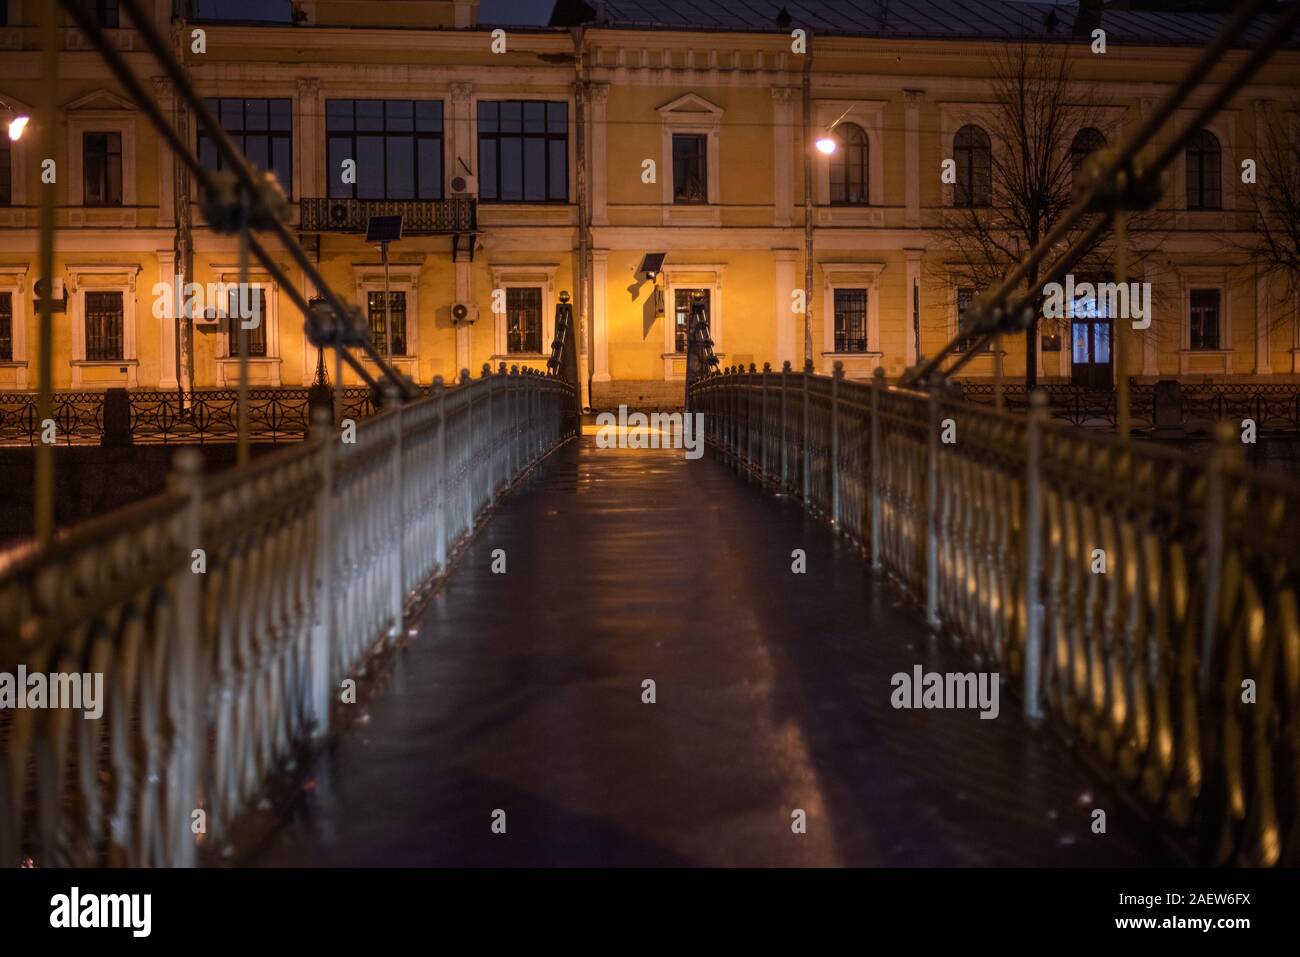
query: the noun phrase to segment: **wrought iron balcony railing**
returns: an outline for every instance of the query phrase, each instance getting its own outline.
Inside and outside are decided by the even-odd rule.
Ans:
[[[364,232],[371,216],[403,216],[403,231],[407,234],[429,234],[467,232],[476,229],[476,199],[458,198],[438,200],[374,200],[343,198],[303,198],[300,202],[300,229],[307,232]]]

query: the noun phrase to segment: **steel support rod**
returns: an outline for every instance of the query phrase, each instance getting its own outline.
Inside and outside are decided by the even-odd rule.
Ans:
[[[196,93],[187,75],[136,0],[120,0],[137,30],[174,85],[176,94],[187,103],[255,206],[261,203],[259,186],[252,168]],[[92,42],[108,66],[172,150],[180,156],[202,189],[211,189],[213,179],[176,132],[95,19],[75,0],[57,0]],[[346,302],[332,288],[311,261],[286,224],[274,216],[268,217],[270,229],[341,320],[350,314]],[[362,342],[362,348],[384,375],[396,384],[404,395],[412,395],[407,383],[368,342]],[[254,252],[269,270],[269,258],[260,244],[251,244]]]
[[[41,185],[40,218],[40,273],[47,289],[39,301],[37,427],[43,434],[46,422],[53,419],[53,348],[55,185],[51,183]],[[58,42],[57,9],[48,3],[43,11],[41,31],[42,46],[41,61],[41,138],[44,158],[57,156],[58,110]],[[34,530],[39,543],[48,544],[53,538],[55,520],[54,499],[54,445],[41,441],[35,445],[35,501]]]

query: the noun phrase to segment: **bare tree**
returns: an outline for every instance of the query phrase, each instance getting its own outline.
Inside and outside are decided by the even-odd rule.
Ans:
[[[1292,101],[1287,108],[1261,117],[1263,124],[1256,134],[1256,182],[1244,190],[1253,216],[1252,228],[1237,245],[1263,274],[1285,276],[1287,292],[1293,295],[1300,290],[1300,101]]]
[[[1073,203],[1086,154],[1114,142],[1120,131],[1106,121],[1089,87],[1073,79],[1070,53],[1060,48],[1022,43],[1005,47],[994,66],[992,107],[979,123],[989,142],[986,150],[976,130],[954,145],[958,153],[952,206],[946,209],[938,235],[951,259],[942,267],[982,290],[999,286],[1006,274],[1062,220]],[[1042,320],[1043,291],[1039,278],[1043,270],[1031,268],[1023,292],[1031,297],[1035,317],[1026,332],[1026,383],[1034,386],[1038,379],[1036,342]],[[1108,230],[1091,243],[1076,269],[1097,274],[1110,271],[1111,250]],[[1094,224],[1093,215],[1079,220],[1060,245],[1061,254]],[[1133,247],[1129,267],[1134,268],[1146,253]]]

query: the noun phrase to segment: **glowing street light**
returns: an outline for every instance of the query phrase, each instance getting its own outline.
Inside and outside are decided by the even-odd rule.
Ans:
[[[31,117],[24,115],[17,115],[8,123],[8,131],[9,137],[12,141],[16,141],[20,139]]]
[[[818,151],[825,155],[831,155],[836,151],[837,145],[834,139],[828,135],[824,135],[816,140],[815,145]]]

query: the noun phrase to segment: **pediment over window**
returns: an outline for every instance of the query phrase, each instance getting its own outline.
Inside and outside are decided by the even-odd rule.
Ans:
[[[100,89],[83,95],[64,105],[64,110],[68,112],[99,111],[134,111],[136,107],[132,101],[106,89]]]
[[[658,112],[664,117],[670,114],[679,115],[690,115],[698,117],[709,117],[720,118],[724,112],[722,108],[693,93],[687,93],[658,108]]]

